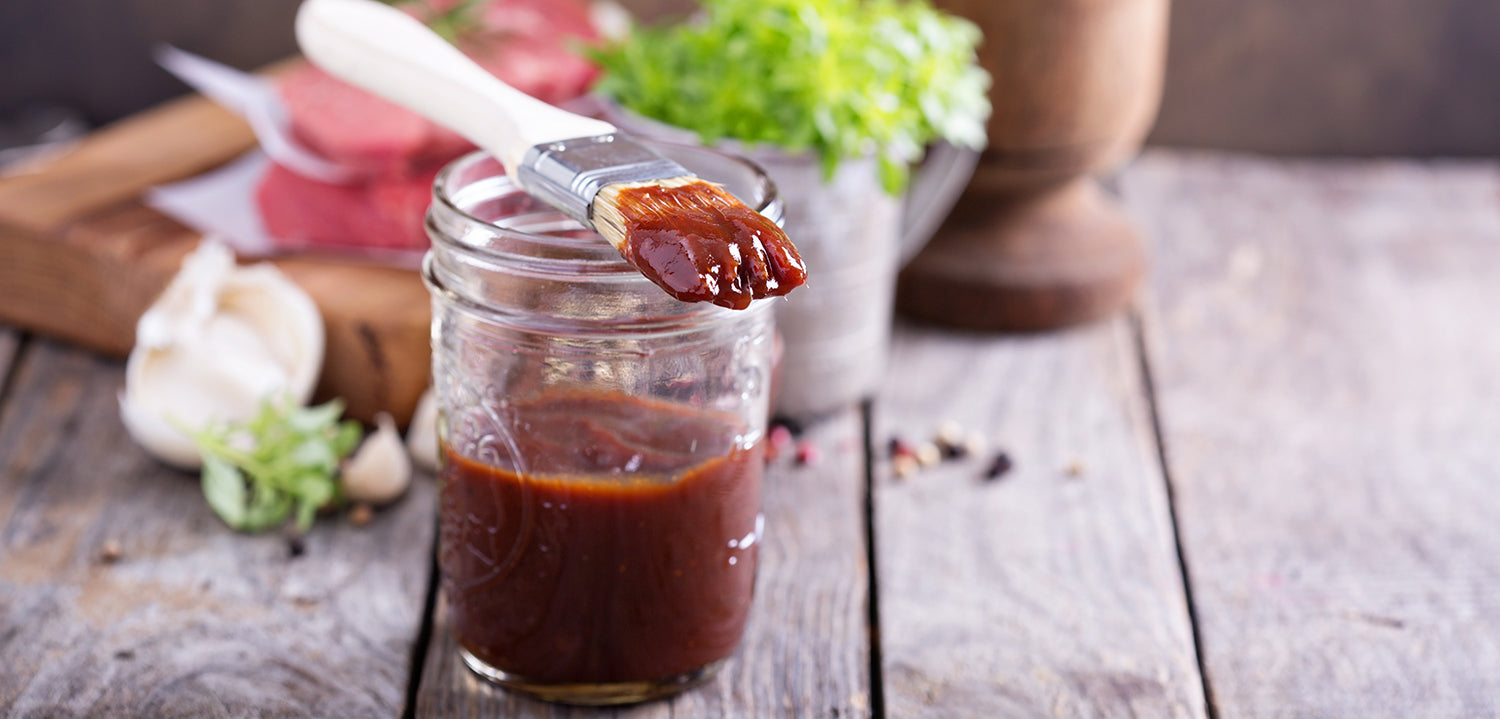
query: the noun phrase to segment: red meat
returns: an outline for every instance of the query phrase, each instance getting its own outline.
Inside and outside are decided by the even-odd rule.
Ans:
[[[434,139],[435,129],[431,123],[416,114],[330,76],[318,68],[308,65],[293,70],[280,79],[279,88],[291,117],[293,133],[309,148],[336,162],[359,170],[366,174],[378,174],[404,171],[410,162],[425,155]]]
[[[597,40],[600,36],[592,22],[588,7],[585,2],[542,0],[503,0],[487,4],[479,10],[480,25],[488,32],[544,39],[551,39],[572,37],[588,41]]]
[[[468,52],[482,67],[532,96],[555,105],[583,94],[596,77],[598,70],[594,65],[565,46],[554,41],[529,37],[509,37]]]
[[[289,246],[423,248],[428,244],[421,224],[434,175],[442,164],[473,148],[466,140],[408,111],[333,78],[315,67],[307,66],[285,74],[279,85],[297,136],[308,147],[341,164],[358,170],[363,180],[352,185],[334,185],[311,180],[277,165],[263,177],[256,196],[267,230]],[[582,0],[494,0],[477,9],[473,17],[477,27],[462,37],[458,45],[486,69],[522,91],[551,103],[560,103],[584,93],[598,70],[577,54],[574,45],[599,38]],[[428,0],[425,4],[408,6],[416,17],[428,17],[457,5],[460,0]]]
[[[429,245],[423,227],[423,216],[429,202],[432,182],[442,163],[432,163],[407,176],[387,176],[352,185],[331,184],[310,179],[273,163],[259,185],[256,198],[267,231],[283,242],[286,249],[362,247],[423,250]]]

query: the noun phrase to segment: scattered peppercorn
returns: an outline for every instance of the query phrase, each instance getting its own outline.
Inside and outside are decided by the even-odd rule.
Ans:
[[[306,549],[304,537],[299,534],[288,535],[287,542],[289,557],[294,558],[300,557],[305,553]]]
[[[889,453],[892,458],[901,457],[915,457],[915,451],[911,444],[899,437],[892,437],[889,443]]]
[[[107,539],[102,543],[99,553],[99,560],[103,563],[108,564],[112,564],[120,560],[123,555],[123,549],[119,541],[112,539]]]
[[[983,478],[987,481],[997,481],[1010,471],[1013,467],[1013,462],[1009,455],[1003,451],[998,451],[984,472]]]
[[[361,527],[367,525],[373,520],[374,514],[373,508],[367,503],[358,503],[351,508],[348,515],[349,522],[356,527]]]
[[[966,456],[967,449],[964,443],[965,433],[961,425],[951,420],[946,420],[939,425],[934,437],[934,441],[941,453],[942,458],[946,460],[960,459]]]
[[[821,460],[821,452],[816,444],[810,441],[804,440],[799,442],[796,449],[795,460],[798,465],[803,466],[813,466],[818,464]]]
[[[946,420],[937,427],[932,440],[913,445],[899,435],[892,435],[887,441],[887,449],[895,478],[902,479],[945,461],[955,461],[978,456],[986,452],[987,442],[982,432],[968,431],[955,421]],[[987,479],[997,478],[1011,468],[1009,457],[1002,451],[985,474]]]
[[[931,442],[926,442],[916,447],[915,454],[915,458],[922,467],[929,467],[937,465],[942,459],[942,452],[936,444]]]
[[[764,457],[767,464],[772,463],[791,450],[795,440],[791,431],[783,424],[774,424],[769,427]]]

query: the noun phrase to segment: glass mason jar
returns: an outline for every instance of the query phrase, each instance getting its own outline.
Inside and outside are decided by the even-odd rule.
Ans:
[[[771,370],[772,312],[764,300],[742,311],[677,301],[648,281],[600,237],[518,189],[489,156],[476,153],[455,161],[438,176],[427,222],[433,245],[422,272],[433,299],[433,360],[441,445],[439,566],[451,630],[468,667],[498,684],[556,701],[589,704],[627,703],[669,694],[707,678],[738,645],[750,608],[761,528],[760,489]],[[752,164],[707,149],[661,145],[656,148],[778,222],[781,204],[769,179]]]

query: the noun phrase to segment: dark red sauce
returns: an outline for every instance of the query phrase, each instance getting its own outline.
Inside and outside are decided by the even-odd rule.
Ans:
[[[763,459],[759,443],[747,451],[732,444],[739,429],[733,418],[620,396],[560,395],[514,406],[524,432],[515,437],[516,447],[497,451],[522,455],[528,471],[520,472],[464,458],[445,445],[441,484],[440,559],[452,630],[459,645],[487,664],[530,681],[552,683],[607,683],[664,679],[690,672],[730,654],[739,642],[750,607],[758,548],[756,530]],[[493,464],[511,464],[506,456]]]
[[[744,205],[720,187],[703,181],[669,187],[652,185],[623,189],[616,202],[625,220],[626,237],[623,252],[628,261],[678,300],[707,302],[734,309],[745,309],[753,299],[784,295],[805,282],[806,266],[787,236],[774,222]]]

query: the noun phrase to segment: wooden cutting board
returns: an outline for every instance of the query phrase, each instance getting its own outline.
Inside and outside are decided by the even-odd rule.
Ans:
[[[191,95],[109,126],[87,137],[79,146],[35,172],[0,178],[0,322],[123,358],[133,345],[135,324],[202,236],[141,203],[142,193],[150,186],[193,176],[235,158],[254,145],[255,139],[244,121],[206,99]],[[344,263],[323,257],[293,256],[273,261],[314,298],[326,321],[327,345],[317,398],[343,397],[351,416],[368,421],[379,411],[389,411],[404,426],[429,379],[429,299],[416,271]]]

